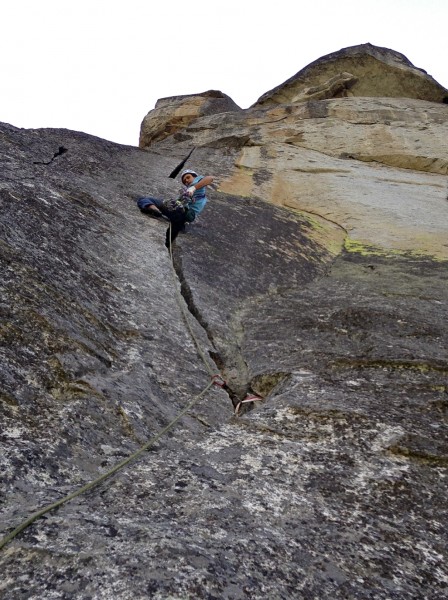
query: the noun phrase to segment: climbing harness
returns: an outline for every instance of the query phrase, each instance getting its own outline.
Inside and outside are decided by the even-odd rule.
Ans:
[[[186,188],[182,188],[178,193],[178,197],[174,198],[163,200],[162,205],[166,211],[171,212],[181,212],[183,211],[188,212],[188,209],[191,204],[194,203],[194,199],[188,194]]]
[[[215,385],[222,388],[226,386],[227,385],[225,380],[218,374],[216,374],[212,376],[212,379]]]
[[[180,309],[184,320],[198,352],[210,376],[210,381],[199,394],[197,394],[185,408],[179,412],[177,416],[165,427],[138,450],[106,472],[94,480],[85,485],[76,491],[49,505],[34,513],[6,536],[0,540],[0,550],[16,537],[17,535],[41,517],[52,510],[59,507],[80,495],[90,490],[117,472],[136,459],[155,443],[167,432],[215,385],[222,387],[225,383],[221,376],[216,374],[210,365],[198,341],[188,320],[182,297],[176,285],[176,290]],[[174,268],[172,249],[171,230],[171,222],[169,228],[169,247],[171,262],[171,267],[177,284],[177,275]]]
[[[235,407],[234,412],[235,416],[238,416],[243,404],[251,402],[254,402],[263,400],[264,399],[256,395],[247,395],[244,399],[237,403]]]
[[[163,201],[162,205],[166,211],[171,212],[184,211],[188,203],[189,198],[188,196],[188,200],[183,196],[173,199],[168,199]]]

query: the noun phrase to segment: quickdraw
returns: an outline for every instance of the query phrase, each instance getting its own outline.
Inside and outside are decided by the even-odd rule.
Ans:
[[[168,212],[173,212],[185,209],[192,203],[191,197],[183,190],[181,190],[178,197],[176,198],[167,199],[163,201],[163,206]]]
[[[226,386],[226,381],[218,374],[216,374],[212,376],[212,383],[217,386],[222,388]]]
[[[246,403],[260,401],[264,399],[257,395],[251,394],[253,395],[248,395],[235,406],[234,412],[235,416],[238,416],[241,409],[242,405]]]

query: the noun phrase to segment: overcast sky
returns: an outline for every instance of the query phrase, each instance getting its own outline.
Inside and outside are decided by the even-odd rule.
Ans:
[[[314,60],[342,48],[367,42],[401,52],[417,67],[424,69],[448,89],[448,0],[225,0],[0,0],[1,33],[0,38],[0,121],[19,127],[58,127],[81,131],[124,144],[138,145],[140,123],[159,98],[216,89],[228,94],[241,108],[247,108],[265,92],[280,84]]]

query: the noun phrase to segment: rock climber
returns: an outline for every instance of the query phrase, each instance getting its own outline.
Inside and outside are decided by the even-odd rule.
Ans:
[[[208,175],[206,176],[198,175],[195,170],[185,169],[181,174],[181,181],[183,186],[177,199],[173,200],[164,200],[152,197],[148,197],[140,198],[137,202],[138,206],[142,212],[156,218],[165,218],[169,220],[171,224],[166,233],[166,238],[165,245],[169,248],[171,243],[173,243],[180,231],[185,230],[185,224],[193,222],[203,210],[207,202],[206,191],[206,187],[213,182],[213,177]]]

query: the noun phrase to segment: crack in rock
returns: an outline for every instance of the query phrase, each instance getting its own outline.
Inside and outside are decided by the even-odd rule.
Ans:
[[[220,373],[228,373],[237,367],[238,373],[238,377],[234,378],[239,382],[230,384],[224,376],[225,384],[221,387],[228,395],[234,408],[238,405],[241,400],[248,394],[253,392],[248,379],[247,366],[240,352],[232,346],[232,356],[237,356],[239,360],[233,360],[230,366],[228,357],[218,350],[216,341],[211,327],[199,309],[194,300],[193,293],[189,284],[186,279],[183,268],[181,252],[177,248],[173,255],[173,266],[180,283],[182,296],[190,313],[196,320],[204,331],[213,348],[207,352]],[[246,404],[244,407],[244,412],[250,411],[253,405]],[[243,383],[239,380],[244,380]]]
[[[41,161],[34,161],[33,164],[38,164],[47,165],[51,164],[54,160],[56,158],[59,156],[63,155],[64,153],[68,152],[68,149],[63,146],[59,146],[59,147],[58,151],[54,153],[53,157],[48,161],[47,162]]]
[[[173,254],[173,267],[180,283],[180,289],[182,297],[186,303],[187,309],[204,331],[214,350],[209,350],[208,353],[220,373],[225,370],[225,364],[221,355],[217,350],[212,331],[208,323],[199,310],[194,301],[193,294],[184,274],[182,263],[182,257],[178,247]],[[238,401],[236,395],[226,381],[222,388],[229,396],[234,407]]]

